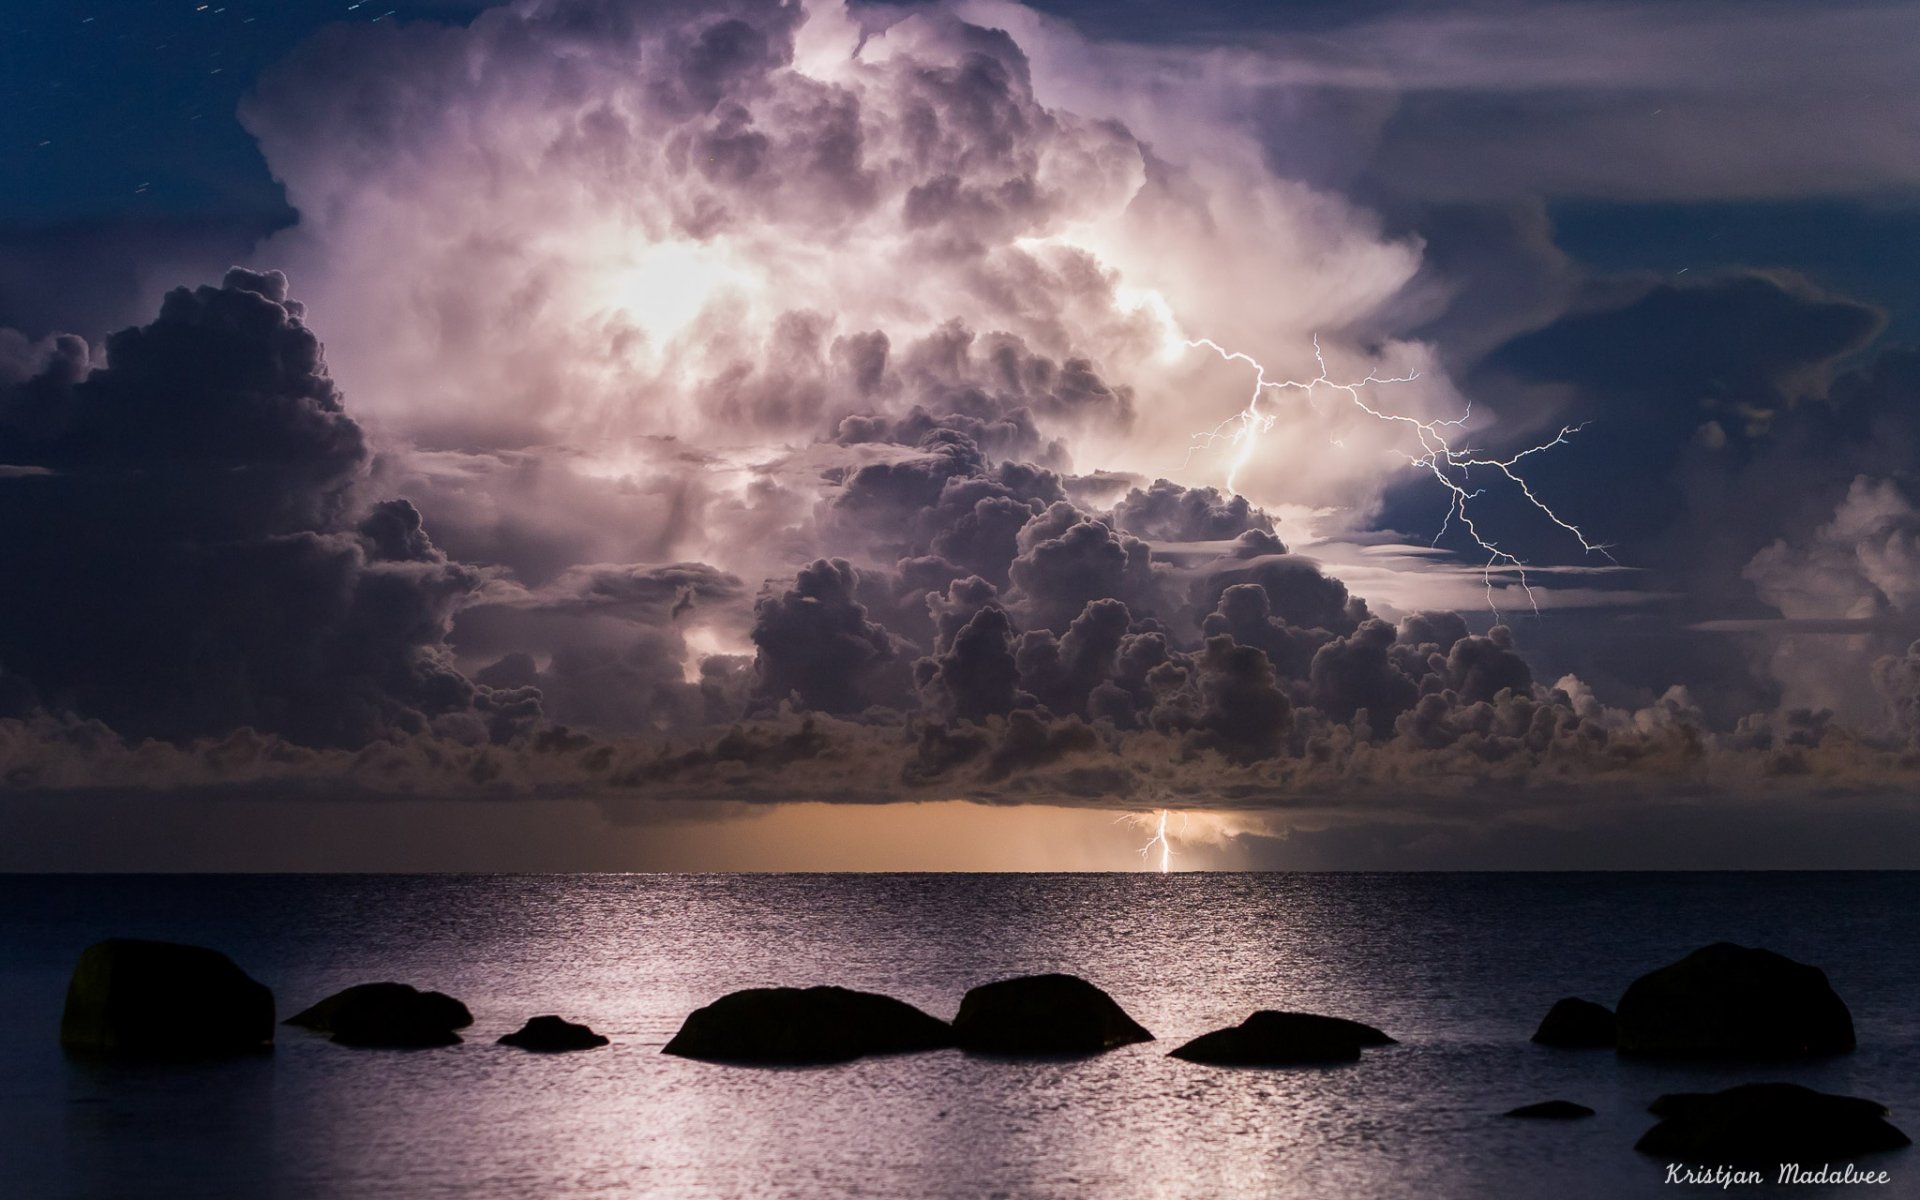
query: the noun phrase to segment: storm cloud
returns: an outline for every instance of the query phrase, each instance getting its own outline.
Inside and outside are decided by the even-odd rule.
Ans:
[[[0,336],[0,776],[21,789],[324,785],[367,794],[590,795],[622,818],[651,801],[967,799],[1131,808],[1450,805],[1518,796],[1909,786],[1920,729],[1920,517],[1910,496],[1915,357],[1876,346],[1885,314],[1786,270],[1725,269],[1685,279],[1583,273],[1555,248],[1544,212],[1502,192],[1542,150],[1531,186],[1597,187],[1546,142],[1577,126],[1603,146],[1627,141],[1607,103],[1632,86],[1659,100],[1699,93],[1667,55],[1631,59],[1652,28],[1687,45],[1705,26],[1614,6],[1575,6],[1502,38],[1478,15],[1364,22],[1313,56],[1303,46],[1109,45],[1014,6],[966,4],[895,11],[763,0],[621,6],[559,0],[489,9],[464,28],[428,22],[329,28],[262,79],[243,116],[300,217],[221,281],[170,291],[151,320],[103,338]],[[1746,140],[1693,169],[1666,132],[1636,149],[1662,195],[1810,190],[1809,180],[1766,173]],[[1667,637],[1572,670],[1563,616],[1664,605]],[[1488,97],[1559,89],[1568,102],[1504,143]],[[1484,455],[1446,495],[1417,465],[1443,427]],[[1851,134],[1825,153],[1847,179],[1905,186],[1912,164],[1869,155]],[[1290,157],[1279,133],[1323,120],[1362,137],[1350,156]],[[1886,10],[1804,21],[1841,42],[1903,24]],[[1765,96],[1714,68],[1742,122],[1776,112]],[[1473,154],[1410,139],[1475,116]],[[1629,57],[1634,79],[1599,79],[1596,46]],[[1573,534],[1561,511],[1603,530],[1615,563]],[[1536,488],[1515,478],[1527,448],[1554,456]],[[1776,12],[1744,37],[1774,47],[1792,22]],[[1200,336],[1259,355],[1262,366],[1195,348]],[[1455,277],[1513,283],[1497,304]],[[1500,80],[1490,64],[1520,57],[1531,74]]]
[[[357,510],[355,491],[370,458],[363,431],[350,417],[283,275],[234,270],[221,286],[170,292],[155,321],[108,337],[101,367],[89,370],[87,349],[74,338],[54,341],[40,370],[0,392],[0,459],[18,470],[0,479],[0,517],[9,529],[0,561],[0,660],[49,708],[103,719],[128,736],[193,737],[249,727],[318,746],[356,746],[395,729],[423,731],[432,720],[489,722],[537,710],[537,695],[478,688],[453,668],[443,639],[452,612],[483,585],[484,573],[439,553],[404,500]]]

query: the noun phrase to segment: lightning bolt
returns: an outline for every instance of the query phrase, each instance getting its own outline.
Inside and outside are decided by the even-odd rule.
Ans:
[[[1238,495],[1235,479],[1250,457],[1259,437],[1271,429],[1279,413],[1262,407],[1268,391],[1297,391],[1310,400],[1316,388],[1327,388],[1345,395],[1354,407],[1381,422],[1406,426],[1414,435],[1421,453],[1406,455],[1410,466],[1428,471],[1449,493],[1449,504],[1431,544],[1436,545],[1456,520],[1487,557],[1482,572],[1489,607],[1498,617],[1493,574],[1507,569],[1514,572],[1536,616],[1540,610],[1526,573],[1526,563],[1480,531],[1470,505],[1484,494],[1485,488],[1470,488],[1471,472],[1476,468],[1494,470],[1515,485],[1531,506],[1576,539],[1586,554],[1600,554],[1613,562],[1608,546],[1592,541],[1578,526],[1560,516],[1535,493],[1519,468],[1523,460],[1563,444],[1587,427],[1585,423],[1562,427],[1554,438],[1501,460],[1469,447],[1452,445],[1471,415],[1471,402],[1458,418],[1426,421],[1378,409],[1362,398],[1362,389],[1376,385],[1414,382],[1418,373],[1384,379],[1371,372],[1363,379],[1348,384],[1331,380],[1317,334],[1312,341],[1319,374],[1311,380],[1268,380],[1265,366],[1245,353],[1226,349],[1210,339],[1182,339],[1187,349],[1209,348],[1226,361],[1246,363],[1256,375],[1246,406],[1236,415],[1191,438],[1186,460],[1225,441],[1233,451],[1226,479],[1228,491]]]
[[[1139,853],[1143,859],[1149,860],[1155,847],[1159,846],[1159,873],[1169,873],[1172,855],[1170,840],[1168,834],[1169,810],[1162,809],[1157,811],[1154,836],[1140,848]],[[1143,816],[1130,814],[1119,819],[1144,823]],[[1182,829],[1184,830],[1187,816],[1183,814]]]

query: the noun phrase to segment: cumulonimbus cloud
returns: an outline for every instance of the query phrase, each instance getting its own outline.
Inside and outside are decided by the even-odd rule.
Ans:
[[[169,297],[156,321],[110,338],[101,364],[79,342],[0,346],[0,515],[28,535],[13,548],[23,624],[0,624],[0,770],[23,787],[201,786],[309,779],[369,790],[579,792],[612,797],[1057,800],[1139,806],[1549,785],[1699,788],[1826,773],[1876,783],[1910,769],[1898,731],[1870,744],[1820,722],[1758,721],[1716,732],[1684,691],[1610,708],[1576,679],[1537,680],[1506,625],[1476,635],[1453,613],[1375,608],[1277,533],[1275,511],[1371,509],[1408,456],[1407,427],[1310,393],[1280,408],[1230,494],[1223,460],[1188,445],[1246,404],[1248,373],[1182,342],[1196,333],[1257,349],[1279,374],[1339,371],[1382,365],[1409,376],[1394,404],[1423,420],[1462,410],[1433,347],[1381,333],[1420,256],[1351,203],[1272,174],[1253,130],[1195,108],[1156,118],[1151,140],[1007,32],[939,9],[867,23],[841,6],[754,0],[630,7],[556,1],[489,10],[464,29],[425,24],[330,29],[263,80],[245,115],[302,220],[260,250],[294,277],[248,271]],[[82,637],[93,620],[125,633],[81,655],[30,640],[37,631]],[[81,500],[102,544],[82,552],[62,537]],[[1067,34],[997,11],[1043,49]]]

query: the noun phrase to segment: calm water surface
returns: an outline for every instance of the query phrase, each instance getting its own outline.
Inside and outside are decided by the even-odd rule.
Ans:
[[[0,877],[0,1129],[0,1194],[34,1197],[989,1197],[1671,1197],[1719,1190],[1663,1186],[1664,1165],[1632,1152],[1654,1095],[1777,1077],[1886,1101],[1909,1134],[1920,1133],[1920,874]],[[113,934],[215,945],[274,990],[283,1016],[349,983],[393,978],[460,996],[477,1017],[464,1045],[425,1052],[353,1051],[289,1028],[271,1057],[208,1066],[107,1068],[67,1062],[56,1045],[66,974],[84,945]],[[767,1070],[697,1063],[657,1053],[688,1011],[741,986],[830,982],[893,994],[949,1018],[967,987],[1014,973],[1073,971],[1101,985],[1162,1040],[1075,1062],[1008,1063],[944,1052],[809,1069]],[[1720,939],[1764,945],[1823,967],[1853,1011],[1862,1049],[1822,1064],[1754,1069],[1662,1066],[1531,1046],[1526,1039],[1555,997],[1578,993],[1611,1004],[1634,975]],[[1404,1042],[1339,1068],[1258,1070],[1206,1067],[1165,1058],[1172,1045],[1267,1006],[1365,1019]],[[491,1044],[527,1017],[551,1011],[590,1024],[615,1044],[583,1054],[542,1057]],[[1863,1160],[1894,1175],[1891,1188],[1746,1189],[1770,1193],[1920,1195],[1920,1149]],[[1557,1096],[1593,1106],[1599,1117],[1575,1123],[1502,1121],[1503,1109]]]

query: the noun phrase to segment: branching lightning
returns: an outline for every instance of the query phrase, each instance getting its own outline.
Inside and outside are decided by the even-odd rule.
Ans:
[[[1170,873],[1172,854],[1168,825],[1171,814],[1167,809],[1160,809],[1152,816],[1142,813],[1121,814],[1115,821],[1143,826],[1152,820],[1155,834],[1138,850],[1142,859],[1151,861],[1154,850],[1158,847],[1159,873]],[[1187,823],[1187,814],[1183,813],[1181,827],[1183,833]]]
[[[1343,393],[1356,408],[1379,421],[1405,426],[1413,432],[1421,452],[1407,455],[1408,465],[1428,471],[1449,492],[1449,504],[1431,544],[1437,545],[1455,520],[1488,556],[1482,572],[1489,606],[1496,614],[1494,572],[1513,570],[1535,614],[1540,611],[1523,561],[1483,533],[1476,523],[1470,505],[1485,489],[1471,487],[1471,472],[1476,468],[1496,471],[1514,484],[1532,507],[1576,539],[1585,552],[1612,558],[1605,545],[1592,541],[1578,526],[1563,518],[1537,496],[1519,468],[1524,459],[1563,444],[1586,427],[1585,423],[1562,427],[1554,438],[1501,460],[1469,447],[1451,445],[1471,415],[1471,403],[1458,418],[1426,421],[1378,409],[1361,396],[1362,389],[1375,385],[1414,382],[1419,373],[1383,378],[1373,373],[1354,383],[1332,381],[1316,334],[1312,342],[1319,374],[1311,380],[1269,381],[1264,365],[1244,352],[1230,351],[1210,339],[1184,339],[1186,348],[1209,348],[1226,361],[1247,363],[1255,372],[1255,383],[1244,410],[1210,430],[1192,436],[1187,457],[1225,442],[1233,449],[1225,486],[1237,495],[1236,477],[1251,456],[1256,440],[1271,429],[1279,414],[1262,406],[1268,391],[1296,390],[1310,399],[1316,387]]]

